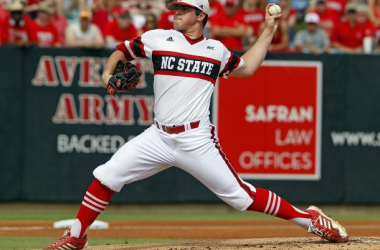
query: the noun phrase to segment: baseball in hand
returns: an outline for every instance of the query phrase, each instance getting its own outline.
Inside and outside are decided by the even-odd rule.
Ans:
[[[281,13],[281,9],[280,6],[279,6],[275,4],[271,6],[270,5],[269,12],[271,15],[277,15]]]

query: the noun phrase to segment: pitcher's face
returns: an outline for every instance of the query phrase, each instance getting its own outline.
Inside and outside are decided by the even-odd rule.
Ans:
[[[179,31],[183,30],[187,30],[189,28],[193,26],[197,23],[197,17],[195,13],[195,8],[184,6],[179,6],[178,4],[178,7],[174,16],[173,22],[175,30],[179,30]]]

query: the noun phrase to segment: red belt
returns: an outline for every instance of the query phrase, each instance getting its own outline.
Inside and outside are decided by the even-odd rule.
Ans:
[[[158,129],[160,129],[167,133],[172,134],[178,134],[186,131],[186,126],[184,125],[169,126],[159,125],[160,124],[156,121],[155,123]],[[198,128],[200,123],[200,121],[196,121],[198,122],[194,122],[190,123],[190,128],[193,129]]]

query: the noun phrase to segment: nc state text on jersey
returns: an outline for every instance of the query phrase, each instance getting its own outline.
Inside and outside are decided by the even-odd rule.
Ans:
[[[155,74],[162,74],[176,76],[190,77],[199,78],[212,82],[214,84],[219,73],[220,69],[220,63],[219,61],[204,57],[187,55],[187,54],[167,52],[163,51],[153,52],[153,58],[154,68]]]

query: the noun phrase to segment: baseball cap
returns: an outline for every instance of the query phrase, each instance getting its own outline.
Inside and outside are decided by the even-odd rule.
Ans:
[[[82,19],[91,20],[92,18],[92,12],[90,11],[84,10],[82,11],[81,11],[79,16],[81,20]]]
[[[37,11],[44,12],[48,14],[53,14],[53,12],[50,6],[47,2],[41,2],[38,6]]]
[[[318,24],[320,20],[319,16],[318,15],[318,14],[311,12],[312,13],[307,13],[305,16],[305,23],[309,23]]]
[[[232,6],[238,6],[239,2],[238,0],[226,0],[225,5]]]
[[[112,12],[118,15],[119,16],[124,16],[128,15],[129,17],[129,10],[125,8],[121,7],[117,7],[115,8],[114,8]]]
[[[22,11],[24,10],[24,6],[21,2],[17,1],[15,1],[9,5],[8,10],[12,12],[18,11]]]
[[[356,10],[356,11],[362,13],[360,12],[368,13],[368,6],[364,4],[358,4]]]
[[[168,8],[166,9],[174,10],[176,9],[178,5],[182,5],[200,9],[201,11],[206,13],[208,16],[209,14],[210,9],[208,0],[174,0],[176,1],[169,2],[166,7]]]
[[[346,6],[346,12],[349,13],[356,13],[357,11],[357,5],[354,3],[348,3]]]

